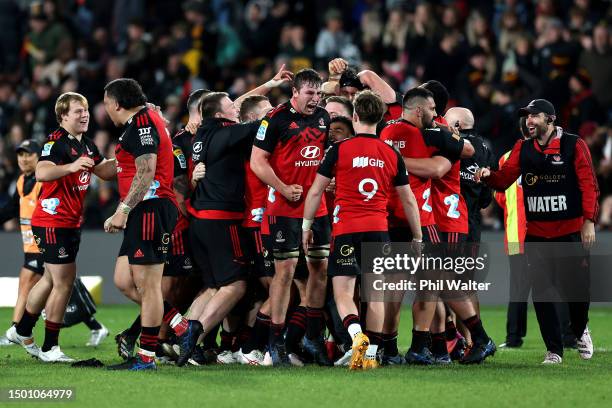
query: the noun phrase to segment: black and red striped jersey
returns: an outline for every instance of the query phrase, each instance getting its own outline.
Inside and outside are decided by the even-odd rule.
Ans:
[[[120,199],[123,200],[129,192],[136,170],[135,159],[144,154],[156,154],[157,158],[154,178],[143,200],[159,198],[168,198],[175,202],[173,187],[174,168],[173,145],[168,131],[162,118],[153,110],[146,107],[136,113],[125,125],[115,150],[117,163],[117,171]]]
[[[308,191],[314,180],[316,173],[324,154],[328,137],[329,115],[323,108],[317,107],[314,113],[310,115],[305,115],[297,112],[289,101],[276,107],[262,120],[254,142],[255,146],[271,153],[269,161],[272,168],[279,179],[287,185],[296,184],[303,186],[302,199],[296,202],[290,202],[279,193],[270,188],[266,211],[268,215],[272,215],[296,218],[302,218],[304,201]],[[315,216],[322,216],[328,214],[324,199]]]
[[[32,217],[32,225],[43,227],[79,228],[82,222],[83,204],[93,169],[76,172],[52,181],[42,182],[42,188],[37,205]],[[80,157],[90,157],[97,166],[103,159],[95,144],[90,139],[83,135],[79,140],[61,127],[48,136],[47,142],[42,149],[39,161],[50,161],[57,165],[64,165],[72,163]]]
[[[318,173],[328,178],[336,177],[336,189],[332,224],[334,236],[350,233],[384,231],[388,231],[387,214],[388,201],[396,186],[408,185],[408,176],[402,156],[392,147],[373,134],[358,134],[354,137],[334,144],[327,152],[319,169]]]

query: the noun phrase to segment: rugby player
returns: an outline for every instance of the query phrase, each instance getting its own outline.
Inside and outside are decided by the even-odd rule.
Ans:
[[[336,194],[333,229],[333,248],[328,274],[332,278],[333,292],[340,316],[353,341],[349,369],[369,369],[378,367],[376,358],[377,348],[382,345],[382,331],[384,320],[384,304],[380,302],[369,302],[367,306],[366,331],[362,330],[354,297],[356,278],[361,274],[361,244],[365,242],[389,243],[387,220],[387,204],[392,186],[396,189],[415,241],[421,242],[422,236],[416,200],[408,183],[408,175],[401,155],[391,147],[376,137],[376,126],[382,120],[384,104],[380,97],[370,91],[361,91],[354,99],[353,125],[356,131],[355,137],[334,144],[326,154],[306,199],[302,228],[303,232],[302,241],[306,251],[313,240],[312,226],[325,189],[335,175],[336,181]]]

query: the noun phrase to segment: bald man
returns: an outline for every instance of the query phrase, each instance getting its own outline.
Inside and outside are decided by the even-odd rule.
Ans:
[[[461,193],[466,202],[468,213],[468,233],[467,242],[480,242],[481,228],[481,217],[480,210],[487,207],[490,203],[492,199],[491,190],[481,183],[476,183],[474,179],[474,174],[477,169],[484,166],[496,167],[497,164],[491,151],[486,145],[483,138],[477,134],[474,128],[475,121],[472,112],[468,109],[461,107],[453,107],[448,110],[445,116],[446,121],[453,131],[461,137],[468,140],[474,147],[475,153],[472,157],[465,159],[461,159],[460,180],[461,178]]]

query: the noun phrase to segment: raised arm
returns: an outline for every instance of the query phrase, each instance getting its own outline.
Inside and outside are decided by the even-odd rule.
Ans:
[[[240,109],[241,104],[247,97],[255,95],[265,95],[269,93],[271,89],[281,86],[281,85],[290,81],[293,79],[293,73],[285,69],[285,64],[283,64],[280,69],[274,77],[265,83],[253,89],[237,98],[234,103],[237,109]]]

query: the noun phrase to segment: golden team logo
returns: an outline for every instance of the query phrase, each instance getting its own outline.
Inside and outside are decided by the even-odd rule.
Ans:
[[[162,244],[166,245],[168,244],[170,240],[169,233],[164,233],[161,240]]]
[[[539,177],[531,173],[527,173],[525,176],[525,183],[529,186],[531,186],[537,183]]]
[[[342,245],[340,249],[340,254],[345,257],[350,256],[354,251],[354,247],[350,245],[345,245]]]

